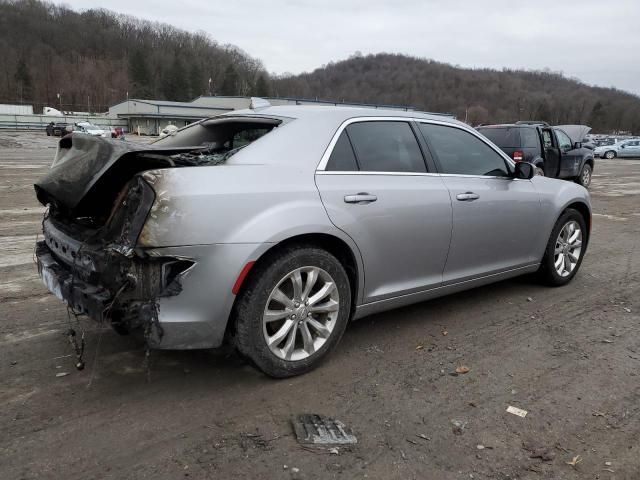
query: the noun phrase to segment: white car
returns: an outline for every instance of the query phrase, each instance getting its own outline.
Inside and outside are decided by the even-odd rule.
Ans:
[[[640,139],[629,139],[625,140],[619,141],[612,145],[600,146],[595,148],[594,153],[597,156],[608,159],[612,159],[616,157],[640,157]]]
[[[178,131],[178,127],[170,124],[168,125],[162,129],[159,135],[160,138],[164,138],[164,137],[173,135]]]
[[[88,134],[93,136],[106,137],[110,136],[110,132],[107,131],[99,127],[88,122],[77,122],[75,126],[74,130],[78,132]]]

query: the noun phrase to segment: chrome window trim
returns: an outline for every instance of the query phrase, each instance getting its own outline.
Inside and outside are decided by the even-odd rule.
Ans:
[[[335,174],[364,174],[399,175],[437,175],[440,173],[434,172],[387,172],[365,171],[353,171],[331,172],[325,170],[327,164],[335,146],[340,136],[346,127],[353,123],[372,121],[397,121],[409,123],[413,122],[440,125],[460,129],[473,135],[492,149],[501,157],[513,168],[515,168],[515,162],[511,159],[501,150],[486,140],[481,134],[471,127],[450,122],[416,117],[375,116],[367,116],[365,117],[354,117],[343,121],[334,134],[321,159],[316,168],[316,173]],[[479,178],[492,178],[511,179],[511,177],[485,176],[479,175],[453,174],[441,174],[439,175],[468,177]]]
[[[428,176],[439,177],[440,175],[436,173],[426,172],[404,172],[382,171],[333,171],[317,170],[315,174],[324,175],[371,175],[394,176]]]
[[[428,173],[413,172],[366,171],[328,171],[318,170],[314,173],[318,175],[371,175],[394,176],[419,176],[442,177],[452,177],[473,178],[484,179],[507,180],[511,181],[518,180],[524,180],[511,177],[497,176],[474,175],[462,174],[445,174],[426,172]]]

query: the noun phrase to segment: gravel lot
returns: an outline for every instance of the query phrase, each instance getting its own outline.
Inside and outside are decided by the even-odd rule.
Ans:
[[[527,277],[366,318],[351,325],[336,353],[321,368],[302,377],[275,382],[242,363],[233,353],[220,351],[152,352],[147,370],[144,351],[135,341],[85,320],[87,369],[77,372],[64,333],[68,325],[66,309],[40,283],[31,257],[43,210],[36,201],[31,184],[45,172],[55,151],[56,140],[40,134],[0,132],[0,473],[0,479],[43,478],[59,479],[140,478],[224,478],[526,479],[640,479],[640,299],[640,160],[597,160],[593,181],[594,223],[592,240],[580,273],[570,285],[557,289],[543,288]],[[290,422],[295,414],[308,412],[336,417],[351,427],[358,437],[358,445],[335,450],[302,448],[296,441]],[[505,412],[509,404],[529,411],[525,419]],[[450,375],[461,364],[471,368],[466,375]],[[452,419],[465,427],[454,429]]]

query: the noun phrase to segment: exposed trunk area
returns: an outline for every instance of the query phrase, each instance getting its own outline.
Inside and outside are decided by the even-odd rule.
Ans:
[[[34,186],[39,202],[49,207],[43,223],[44,240],[36,245],[36,255],[41,276],[52,292],[65,301],[75,313],[88,315],[95,319],[109,321],[121,330],[142,327],[147,337],[153,336],[156,343],[162,340],[162,329],[158,321],[158,299],[165,296],[179,295],[181,288],[180,277],[195,263],[187,258],[150,256],[145,249],[138,246],[138,239],[155,200],[155,191],[139,174],[147,170],[209,166],[223,163],[241,149],[273,129],[281,121],[271,119],[222,118],[193,125],[151,145],[143,145],[80,134],[72,134],[61,139],[51,170]]]

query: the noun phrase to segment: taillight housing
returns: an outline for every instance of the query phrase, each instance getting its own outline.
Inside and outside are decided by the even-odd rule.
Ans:
[[[512,155],[513,160],[517,162],[520,162],[524,160],[524,153],[521,151],[514,151]]]

